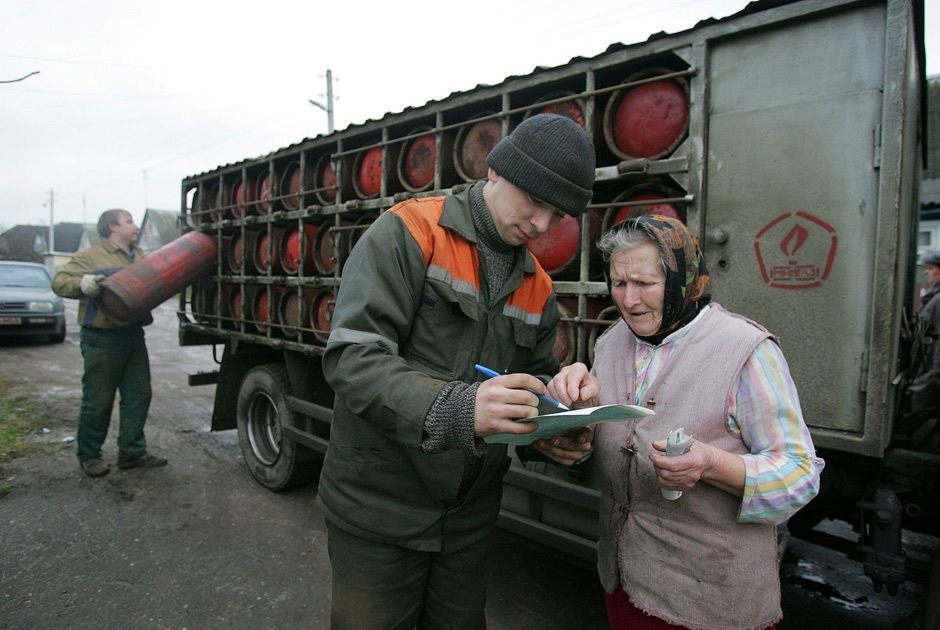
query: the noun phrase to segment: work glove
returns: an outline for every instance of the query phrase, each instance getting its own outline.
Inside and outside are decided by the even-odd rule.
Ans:
[[[80,289],[83,294],[92,297],[98,296],[101,292],[101,288],[98,283],[106,277],[104,274],[86,274],[81,277]]]

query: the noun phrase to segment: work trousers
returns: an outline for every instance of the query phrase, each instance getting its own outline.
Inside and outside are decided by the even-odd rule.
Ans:
[[[349,534],[328,520],[328,550],[332,566],[332,595],[331,630],[446,630],[483,630],[486,626],[484,613],[486,590],[486,538],[451,553],[418,551],[371,541]]]
[[[116,393],[120,392],[119,412],[120,420],[117,444],[120,458],[129,458],[146,450],[144,427],[151,400],[150,365],[142,327],[107,330],[83,326],[80,332],[80,345],[84,362],[83,389],[76,440],[78,461],[100,458],[102,446],[107,436]]]

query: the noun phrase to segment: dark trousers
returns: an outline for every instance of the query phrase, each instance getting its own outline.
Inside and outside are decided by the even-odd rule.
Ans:
[[[108,330],[85,327],[80,330],[80,344],[84,363],[83,388],[76,440],[78,460],[83,461],[101,457],[101,448],[107,436],[116,392],[120,392],[119,412],[120,416],[118,442],[119,457],[126,458],[143,452],[146,447],[144,428],[151,400],[151,391],[149,358],[142,329],[138,327],[128,329]]]
[[[417,551],[363,539],[345,532],[328,521],[328,549],[332,567],[332,595],[331,630],[362,630],[423,629],[481,630],[486,627],[484,614],[486,590],[486,538],[451,553]]]

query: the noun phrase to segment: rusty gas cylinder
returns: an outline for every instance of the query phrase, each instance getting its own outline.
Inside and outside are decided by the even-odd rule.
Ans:
[[[239,177],[232,183],[230,195],[231,213],[233,218],[237,219],[241,218],[255,210],[253,203],[255,200],[255,182],[251,178],[245,179]]]
[[[317,341],[324,344],[328,341],[331,329],[331,326],[335,304],[335,291],[331,288],[323,288],[314,300],[311,310],[311,324]]]
[[[202,233],[193,231],[182,236],[129,266],[105,278],[100,284],[102,291],[96,300],[109,319],[120,325],[126,325],[145,318],[153,308],[213,271],[216,265],[217,245],[213,238]]]
[[[258,203],[256,205],[258,214],[268,214],[276,210],[280,209],[280,204],[274,199],[278,194],[278,184],[276,174],[272,175],[269,171],[263,173],[258,181],[257,190]]]
[[[430,128],[424,127],[412,131],[409,135],[422,134],[405,141],[398,162],[398,175],[403,186],[410,192],[419,192],[430,189],[434,183],[438,157],[439,155],[441,159],[441,189],[453,185],[454,176],[453,159],[453,142],[451,134],[440,133],[441,150],[439,154],[437,148],[437,135],[430,132]]]
[[[686,222],[678,206],[674,203],[666,200],[682,197],[682,193],[660,184],[641,184],[627,190],[615,197],[612,203],[631,203],[631,205],[615,205],[610,207],[605,215],[602,228],[604,232],[620,222],[629,218],[635,218],[642,215],[661,215]]]
[[[488,169],[485,158],[502,137],[502,126],[499,120],[494,117],[476,122],[469,122],[458,132],[453,151],[453,162],[458,173],[467,183],[485,179],[487,175]]]
[[[340,259],[345,259],[348,255],[348,250],[346,244],[348,235],[345,230],[336,230],[334,224],[324,223],[319,226],[314,238],[313,259],[316,269],[320,275],[332,275]]]
[[[287,274],[294,275],[301,271],[305,275],[313,274],[316,268],[314,262],[314,242],[317,230],[314,226],[305,224],[302,229],[294,228],[288,229],[280,240],[278,251],[278,257],[281,267]]]
[[[277,322],[286,335],[296,335],[304,324],[308,321],[310,305],[315,293],[314,289],[299,287],[290,287],[279,297],[276,310],[277,316]]]
[[[383,173],[385,177],[386,195],[390,195],[401,190],[394,168],[398,157],[398,148],[394,145],[387,145],[383,151],[383,147],[374,147],[365,151],[359,152],[356,156],[353,167],[354,174],[353,181],[353,187],[357,196],[362,199],[369,199],[378,197],[382,190]]]
[[[353,159],[349,156],[335,157],[330,154],[324,154],[318,160],[314,169],[314,180],[315,194],[319,203],[323,205],[330,205],[337,202],[337,195],[341,194],[341,201],[348,201],[354,197],[355,193],[352,183]]]
[[[269,231],[261,231],[258,236],[253,248],[251,251],[254,268],[258,274],[267,274],[270,268],[275,275],[281,271],[281,266],[277,252],[279,251],[280,243],[284,233],[284,228],[273,228]]]

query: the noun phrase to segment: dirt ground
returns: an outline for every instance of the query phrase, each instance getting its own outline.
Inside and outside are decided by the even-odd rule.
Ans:
[[[166,303],[154,311],[156,322],[147,329],[154,395],[146,431],[149,451],[169,459],[169,466],[160,469],[122,471],[116,470],[116,415],[105,448],[105,460],[112,464],[111,474],[99,479],[88,478],[78,469],[73,443],[63,441],[73,436],[80,397],[81,359],[73,313],[66,343],[51,346],[41,341],[0,341],[0,378],[15,392],[38,398],[53,412],[51,431],[31,438],[54,446],[53,453],[29,456],[6,465],[14,490],[0,501],[0,628],[327,628],[330,602],[330,571],[323,518],[315,503],[315,484],[277,495],[256,484],[244,467],[235,431],[208,432],[215,386],[189,387],[186,374],[214,369],[211,347],[181,348],[178,344],[174,303]],[[605,625],[603,599],[593,567],[574,565],[508,534],[498,533],[493,544],[494,562],[487,616],[491,628],[591,628]]]
[[[14,488],[0,503],[0,628],[190,628],[328,628],[330,572],[323,518],[315,503],[315,484],[277,495],[256,484],[245,469],[234,431],[208,432],[214,386],[188,387],[187,374],[215,369],[210,347],[179,348],[174,303],[164,304],[155,311],[155,323],[146,330],[153,374],[154,399],[147,426],[148,449],[170,460],[165,469],[113,471],[104,478],[90,479],[79,471],[72,442],[80,396],[81,362],[73,301],[69,301],[68,340],[56,346],[40,342],[0,341],[0,379],[15,392],[37,398],[52,411],[49,431],[31,438],[54,446],[51,454],[35,454],[7,464],[7,480]],[[499,630],[607,628],[603,599],[594,568],[562,558],[550,550],[498,530],[493,538],[487,611],[488,627]],[[917,587],[905,587],[896,599],[875,595],[856,567],[841,559],[796,546],[784,573],[784,622],[779,628],[900,628],[916,603]],[[105,450],[105,461],[116,462],[115,420]]]

